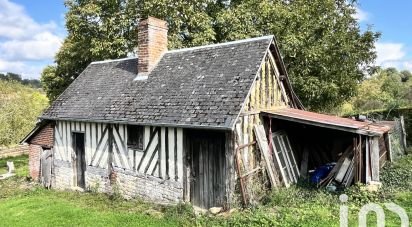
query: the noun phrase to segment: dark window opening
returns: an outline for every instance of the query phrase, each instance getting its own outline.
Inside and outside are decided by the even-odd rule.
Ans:
[[[128,147],[132,149],[143,150],[143,144],[144,132],[144,128],[143,126],[129,125],[127,127],[128,134],[128,138],[127,143]]]

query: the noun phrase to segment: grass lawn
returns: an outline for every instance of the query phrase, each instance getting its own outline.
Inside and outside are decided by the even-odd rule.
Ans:
[[[28,171],[27,166],[27,156],[12,158],[17,169],[17,176],[0,182],[0,226],[223,226],[339,226],[339,211],[341,203],[338,198],[339,194],[333,194],[320,190],[296,186],[286,189],[278,190],[266,198],[264,204],[259,207],[237,211],[227,217],[202,215],[197,217],[189,205],[167,206],[155,205],[136,200],[127,201],[117,197],[101,194],[64,191],[46,190],[27,180]],[[358,226],[358,212],[361,206],[369,202],[374,202],[381,204],[388,202],[393,202],[403,207],[412,219],[412,156],[407,156],[398,162],[385,168],[382,177],[384,187],[377,193],[368,193],[359,186],[354,186],[344,192],[349,196],[349,226]],[[397,216],[386,210],[386,226],[400,226],[400,220]],[[0,160],[0,173],[6,172],[6,160]],[[374,215],[370,215],[368,224],[372,226],[376,225],[376,219]]]

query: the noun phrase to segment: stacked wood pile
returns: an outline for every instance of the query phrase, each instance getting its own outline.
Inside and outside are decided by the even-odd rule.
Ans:
[[[361,174],[362,164],[361,141],[357,142],[355,138],[354,144],[348,147],[343,153],[327,177],[322,180],[319,184],[321,186],[331,186],[329,185],[348,187],[355,179],[355,182],[359,182],[362,176]]]

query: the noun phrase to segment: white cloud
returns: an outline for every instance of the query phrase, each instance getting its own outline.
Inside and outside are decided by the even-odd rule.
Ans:
[[[55,54],[62,44],[63,39],[59,33],[62,30],[53,21],[46,23],[39,23],[29,16],[23,7],[9,0],[0,0],[0,71],[7,71],[33,76],[39,77],[40,71],[46,65],[39,65],[38,62],[51,62]]]
[[[55,54],[59,48],[62,42],[61,38],[49,32],[43,32],[34,35],[31,39],[23,40],[13,39],[15,40],[10,40],[0,43],[0,49],[2,52],[0,56],[1,57],[11,60],[38,60],[49,59],[53,58]]]
[[[401,43],[379,43],[379,42],[375,44],[375,47],[377,52],[377,56],[376,63],[379,65],[394,61],[398,61],[402,59],[406,54],[404,50],[404,45]]]
[[[366,21],[367,21],[369,17],[369,13],[368,13],[364,11],[358,7],[355,8],[356,12],[354,16],[356,20],[357,19],[359,22]]]
[[[5,61],[0,59],[0,73],[4,73],[11,72],[19,74],[24,78],[35,78],[39,79],[39,75],[40,75],[45,65],[46,65],[51,62],[41,62],[38,64],[28,64],[27,62],[17,61]]]
[[[412,60],[407,58],[407,55],[405,49],[406,49],[404,44],[400,43],[383,42],[379,42],[375,44],[375,49],[377,53],[377,55],[376,64],[381,66],[385,68],[389,67],[393,67],[398,69],[401,70],[405,69],[410,70],[412,71]]]

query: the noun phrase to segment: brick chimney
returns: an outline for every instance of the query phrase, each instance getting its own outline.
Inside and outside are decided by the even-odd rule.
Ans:
[[[153,17],[149,17],[140,21],[138,27],[138,74],[147,74],[151,71],[161,58],[163,54],[167,51],[167,31],[168,33],[167,23],[164,21]]]

